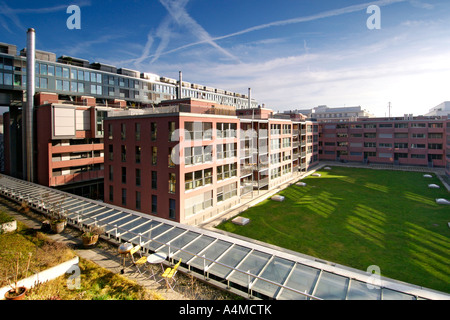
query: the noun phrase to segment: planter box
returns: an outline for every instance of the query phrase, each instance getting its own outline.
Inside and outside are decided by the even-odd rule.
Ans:
[[[78,265],[79,261],[79,257],[77,256],[72,259],[58,265],[45,270],[27,278],[18,281],[18,286],[23,286],[29,289],[40,283],[43,283],[56,278],[68,272],[74,265]],[[7,287],[0,288],[0,299],[4,299],[4,294],[12,288],[9,286],[5,286]]]
[[[13,221],[4,223],[0,225],[0,235],[2,232],[6,233],[15,231],[17,228],[17,221],[15,220]]]

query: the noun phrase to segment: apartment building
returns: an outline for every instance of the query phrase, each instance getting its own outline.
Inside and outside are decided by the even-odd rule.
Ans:
[[[191,224],[196,224],[239,203],[239,119],[234,115],[222,115],[228,110],[219,106],[212,108],[198,104],[172,104],[144,111],[140,114],[114,113],[105,120],[105,151],[107,155],[105,161],[105,202],[180,222]]]
[[[96,105],[95,99],[91,97],[80,97],[74,102],[58,100],[58,95],[49,93],[40,93],[35,96],[35,120],[38,125],[35,136],[35,161],[36,182],[44,186],[55,187],[77,194],[97,199],[103,197],[103,161],[104,157],[103,136],[103,121],[108,111],[114,110],[111,105],[108,107]],[[5,173],[11,174],[20,170],[20,160],[14,157],[21,152],[9,152],[18,146],[10,144],[10,139],[5,139],[7,155]],[[12,132],[12,136],[17,137],[21,135],[20,128],[14,131],[14,126],[8,126],[8,137]],[[124,101],[116,101],[117,110],[120,110],[120,104],[124,105]],[[11,122],[9,111],[5,116],[6,121]]]
[[[280,119],[274,118],[272,110],[261,108],[250,110],[251,117],[231,107],[190,98],[164,102],[154,109],[138,110],[130,110],[122,112],[110,112],[105,121],[105,155],[104,200],[109,203],[180,222],[190,224],[198,224],[223,212],[238,204],[243,196],[251,192],[272,189],[291,179],[295,170],[300,170],[300,158],[293,159],[294,125],[300,126],[300,122],[295,124],[288,118]],[[295,131],[296,141],[300,141],[303,132],[306,147],[307,131],[305,123],[305,129]],[[311,148],[310,164],[317,164],[317,156],[313,157]],[[295,146],[298,156],[300,144]],[[314,130],[311,125],[311,137]],[[302,170],[308,170],[306,164]],[[311,146],[315,141],[311,138]]]
[[[320,140],[319,149],[319,160],[365,162],[436,167],[446,167],[446,139],[447,133],[446,129],[449,121],[446,117],[416,117],[407,116],[396,118],[381,118],[359,119],[359,121],[319,123]]]
[[[373,114],[359,106],[349,107],[337,107],[331,108],[325,105],[322,105],[317,107],[308,109],[304,109],[291,111],[286,111],[285,113],[298,113],[302,114],[308,118],[313,118],[320,122],[346,121],[353,121],[357,119],[373,117]]]

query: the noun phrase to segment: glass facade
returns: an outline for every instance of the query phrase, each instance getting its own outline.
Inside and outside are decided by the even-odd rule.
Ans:
[[[164,100],[177,99],[177,81],[164,78],[153,80],[138,78],[115,72],[109,72],[101,70],[96,70],[96,66],[84,67],[78,66],[69,59],[57,59],[57,62],[50,61],[36,60],[35,66],[36,78],[36,91],[51,92],[68,95],[87,95],[102,99],[120,99],[128,101],[130,106],[137,103],[158,103]],[[26,58],[21,56],[13,56],[0,53],[0,89],[24,90],[26,86]],[[189,97],[214,101],[226,105],[230,105],[242,108],[248,108],[248,98],[244,95],[224,92],[197,85],[191,88],[183,87],[183,97]],[[252,107],[258,107],[257,101],[252,101]]]

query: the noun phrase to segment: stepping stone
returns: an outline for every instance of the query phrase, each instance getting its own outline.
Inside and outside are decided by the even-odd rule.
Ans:
[[[319,177],[322,175],[318,173],[313,173],[312,176],[316,176]]]
[[[428,174],[424,174],[426,175],[423,175],[423,177],[428,178],[432,178],[432,176]]]
[[[237,217],[233,219],[232,218],[232,223],[239,225],[245,225],[249,223],[250,221],[250,219],[249,218],[245,218],[240,216],[238,217]]]
[[[434,184],[429,184],[428,187],[430,188],[439,189],[440,187],[438,185]]]
[[[438,198],[437,200],[436,198],[436,203],[440,204],[449,205],[450,205],[450,201],[446,199],[442,198]]]
[[[302,182],[299,182],[295,184],[298,186],[306,186],[306,183]]]
[[[284,196],[276,195],[271,198],[272,200],[281,202],[284,201],[285,197]]]

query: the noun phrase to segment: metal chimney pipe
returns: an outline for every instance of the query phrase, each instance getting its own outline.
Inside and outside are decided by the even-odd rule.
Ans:
[[[34,106],[35,84],[35,31],[33,28],[29,28],[27,32],[27,47],[26,51],[27,61],[27,72],[26,95],[26,101],[25,108],[23,108],[23,123],[25,131],[24,137],[25,141],[26,156],[23,157],[24,161],[24,179],[33,182],[34,178],[33,167],[34,163],[33,158],[33,141],[34,137],[33,132],[33,118]]]
[[[176,98],[181,99],[182,99],[182,73],[183,72],[179,71],[179,77],[178,92],[178,97]]]

